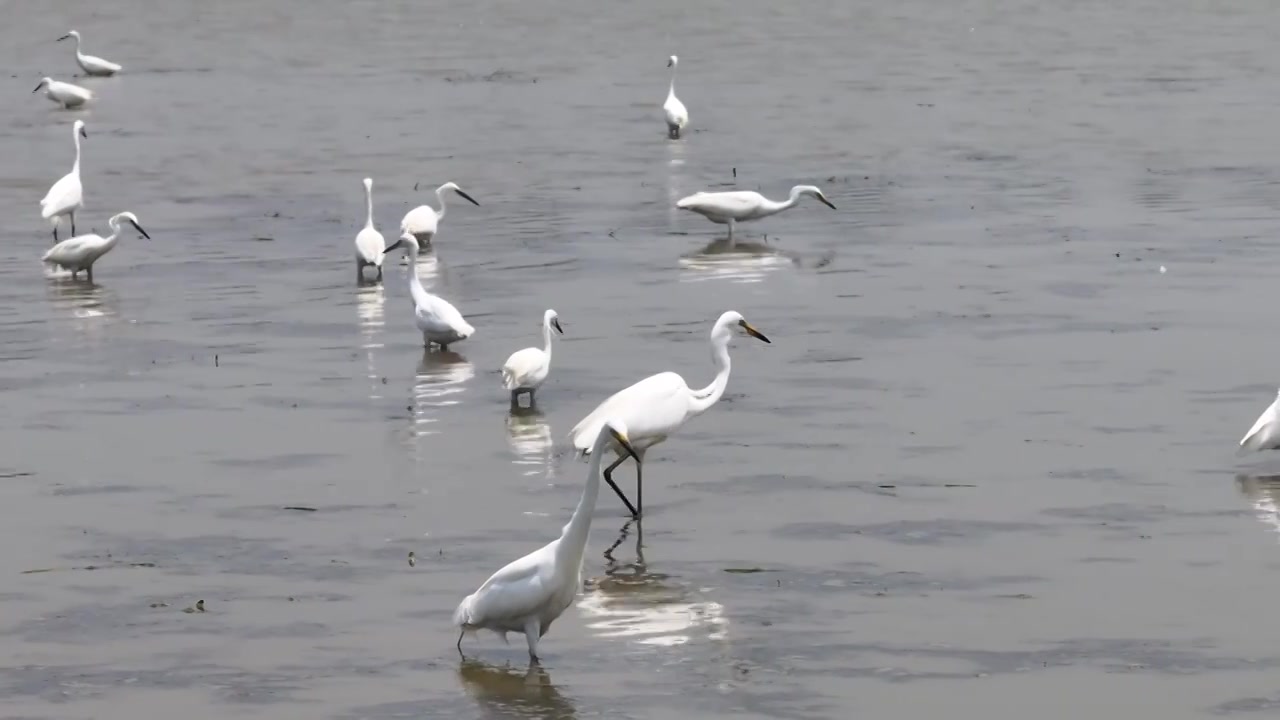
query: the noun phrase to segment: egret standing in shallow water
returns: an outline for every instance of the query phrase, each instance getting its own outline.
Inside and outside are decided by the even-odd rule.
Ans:
[[[415,308],[415,324],[423,335],[424,347],[428,347],[433,343],[439,346],[442,351],[448,349],[448,345],[471,337],[475,331],[454,306],[442,298],[426,291],[417,275],[416,262],[419,251],[417,242],[412,235],[405,234],[383,252],[388,253],[402,246],[409,260],[409,285]]]
[[[438,211],[427,205],[422,205],[412,209],[402,218],[401,229],[402,234],[407,233],[416,239],[421,249],[425,249],[433,240],[438,228],[438,224],[445,216],[446,211],[445,190],[451,190],[478,207],[479,203],[453,182],[447,182],[434,190],[441,206]]]
[[[502,369],[503,383],[505,388],[511,392],[511,405],[516,407],[518,395],[522,392],[528,393],[532,407],[534,393],[546,379],[549,373],[552,354],[552,329],[563,335],[557,312],[551,308],[544,312],[543,328],[544,348],[529,347],[515,352],[507,360]]]
[[[58,241],[57,229],[63,215],[69,215],[72,235],[76,234],[74,213],[82,207],[82,186],[80,176],[81,146],[81,137],[87,138],[84,121],[76,120],[73,126],[73,139],[75,146],[75,159],[72,170],[54,183],[44,198],[40,201],[42,218],[51,222],[53,228],[54,242]]]
[[[1280,449],[1280,392],[1278,392],[1276,400],[1262,413],[1239,443],[1241,449],[1250,450],[1271,450]]]
[[[355,238],[357,273],[358,281],[362,279],[363,268],[370,265],[377,270],[377,280],[382,280],[382,266],[386,245],[385,240],[381,233],[375,228],[372,211],[372,178],[364,178],[363,183],[365,190],[367,216],[365,225]]]
[[[92,266],[97,260],[114,248],[119,239],[121,231],[120,224],[122,220],[128,221],[141,235],[149,240],[150,236],[143,230],[134,214],[126,211],[111,217],[108,222],[113,234],[105,238],[95,234],[73,237],[58,243],[47,251],[41,259],[44,263],[61,267],[71,271],[73,279],[82,270],[87,272],[88,281],[92,284],[93,278]]]
[[[699,192],[681,199],[676,203],[676,207],[697,213],[718,224],[727,224],[729,228],[729,238],[732,239],[736,222],[750,221],[776,214],[795,206],[802,195],[811,195],[832,209],[836,209],[818,187],[810,185],[797,185],[792,188],[787,201],[772,201],[755,191]]]
[[[637,501],[634,507],[612,479],[611,474],[627,457],[615,449],[619,456],[604,472],[604,478],[634,516],[640,515],[643,509],[642,470],[644,455],[647,449],[661,442],[691,419],[710,409],[721,397],[726,389],[731,367],[728,349],[733,327],[739,327],[749,335],[769,344],[768,338],[754,328],[737,311],[727,311],[717,320],[710,334],[710,343],[717,373],[711,384],[699,390],[690,389],[682,377],[672,371],[650,376],[616,393],[602,403],[570,431],[570,438],[576,450],[593,453],[590,443],[607,417],[627,424],[635,451],[629,455],[635,457],[637,470]]]
[[[38,92],[42,89],[46,90],[45,94],[50,100],[63,106],[64,110],[81,106],[93,98],[93,93],[87,89],[70,83],[54,80],[49,77],[44,77],[32,93]]]
[[[82,54],[81,49],[81,37],[79,31],[72,30],[57,40],[61,41],[70,38],[76,38],[76,60],[85,73],[92,76],[111,76],[122,70],[122,66],[99,57]]]
[[[530,659],[537,662],[537,644],[552,624],[571,604],[582,586],[582,569],[586,544],[599,489],[601,457],[608,446],[614,445],[621,454],[635,456],[625,423],[615,419],[606,419],[598,425],[585,488],[576,509],[558,539],[500,569],[477,590],[462,601],[454,613],[453,623],[461,629],[457,646],[460,653],[462,637],[467,633],[482,629],[492,630],[505,637],[507,632],[523,632],[526,637]]]
[[[677,55],[671,55],[669,59],[668,67],[671,68],[671,77],[668,95],[663,106],[668,132],[670,139],[678,139],[689,120],[687,109],[677,97],[674,91],[674,84],[678,59]]]

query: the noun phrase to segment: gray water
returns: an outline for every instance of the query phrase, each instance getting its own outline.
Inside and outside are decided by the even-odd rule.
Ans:
[[[1279,655],[1270,626],[1280,582],[1280,461],[1234,455],[1234,444],[1274,395],[1280,151],[1276,139],[1279,10],[1265,2],[740,2],[652,3],[174,2],[5,2],[0,51],[7,111],[0,120],[0,391],[0,718],[888,718],[1271,717],[1280,706]],[[696,387],[711,379],[705,335],[725,309],[737,309],[775,342],[735,341],[730,389],[718,406],[649,454],[643,527],[606,490],[595,517],[586,566],[590,586],[542,642],[543,665],[529,668],[522,640],[481,635],[459,660],[449,619],[454,605],[501,565],[555,537],[579,497],[586,470],[567,448],[566,432],[608,394],[653,371],[678,370]],[[479,332],[447,354],[423,355],[399,261],[388,264],[384,287],[355,284],[352,239],[363,222],[362,176],[373,176],[378,225],[392,238],[401,215],[453,179],[482,204],[452,203],[421,277],[462,309]],[[72,162],[71,121],[85,119],[83,233],[132,209],[155,240],[130,235],[95,268],[96,286],[44,273],[37,259],[51,241],[36,203]],[[698,189],[757,189],[774,198],[812,181],[840,210],[813,202],[740,229],[739,247],[728,253],[722,228],[675,210],[673,201]],[[566,330],[536,412],[511,415],[496,372],[509,352],[537,342],[544,308],[557,308]],[[90,52],[124,64],[121,77],[83,80],[100,98],[84,111],[62,111],[31,91],[41,76],[77,73],[69,45],[52,41],[74,26]],[[669,53],[682,56],[677,88],[692,116],[686,138],[668,142],[661,119]]]

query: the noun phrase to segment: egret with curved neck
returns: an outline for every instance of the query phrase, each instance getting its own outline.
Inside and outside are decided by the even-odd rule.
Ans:
[[[83,54],[81,50],[81,37],[79,31],[72,30],[57,40],[59,41],[74,38],[76,42],[76,49],[75,54],[77,62],[86,74],[93,76],[111,76],[122,70],[122,66],[99,57]]]
[[[736,222],[751,221],[776,214],[795,206],[801,197],[808,195],[814,197],[832,209],[836,209],[816,185],[798,185],[793,187],[787,200],[783,201],[771,200],[755,191],[699,192],[681,199],[676,203],[676,207],[699,214],[716,224],[727,224],[729,228],[729,238],[732,239]]]
[[[507,632],[521,632],[525,635],[531,661],[538,661],[537,650],[539,641],[553,623],[572,603],[582,585],[582,570],[586,544],[599,489],[601,457],[607,445],[615,445],[624,454],[634,455],[625,422],[609,418],[600,425],[592,446],[594,451],[588,471],[586,485],[570,520],[563,527],[560,537],[537,550],[508,564],[493,575],[475,592],[463,599],[453,615],[453,622],[460,630],[457,645],[460,654],[463,635],[482,629],[494,631],[505,637]]]
[[[126,211],[111,217],[108,222],[113,234],[105,238],[95,234],[72,237],[53,246],[42,257],[42,262],[71,271],[73,279],[82,270],[87,272],[88,282],[93,283],[93,265],[96,261],[115,247],[121,237],[121,221],[128,221],[138,233],[149,240],[151,236],[139,225],[136,215]]]
[[[44,77],[34,90],[33,94],[45,88],[45,96],[52,101],[61,105],[65,109],[80,107],[94,97],[92,91],[74,84],[55,80],[49,77]]]
[[[519,394],[524,393],[529,396],[530,406],[533,405],[534,393],[545,381],[549,373],[552,355],[552,329],[563,335],[563,330],[558,319],[558,315],[554,309],[547,309],[544,314],[542,329],[544,348],[529,347],[515,352],[506,361],[502,369],[503,385],[511,394],[511,405],[517,408]]]
[[[678,58],[675,54],[669,57],[668,67],[672,69],[668,96],[663,106],[668,131],[669,139],[679,139],[681,133],[688,123],[689,117],[686,107],[676,96],[674,87]]]
[[[44,198],[40,201],[42,218],[48,221],[52,224],[55,245],[58,241],[58,229],[62,216],[70,216],[71,232],[75,236],[75,212],[82,208],[82,187],[80,175],[81,155],[81,137],[87,138],[84,121],[76,120],[73,125],[73,140],[75,147],[75,158],[72,170],[53,184]]]
[[[771,342],[735,311],[722,313],[710,332],[710,344],[717,374],[710,384],[698,390],[690,389],[679,373],[665,372],[650,376],[616,393],[602,403],[570,431],[571,442],[578,451],[591,454],[591,444],[606,418],[616,418],[626,424],[636,451],[635,456],[637,472],[637,502],[633,505],[612,479],[612,473],[627,457],[622,453],[604,470],[604,478],[633,515],[638,516],[643,510],[642,471],[644,455],[648,448],[660,443],[687,422],[705,412],[718,402],[726,389],[731,369],[728,345],[736,328],[766,343]]]
[[[447,350],[449,344],[468,338],[474,334],[475,330],[452,304],[440,297],[427,292],[417,274],[416,262],[419,252],[418,243],[412,235],[405,234],[383,252],[384,254],[403,247],[409,259],[409,287],[415,308],[415,324],[422,333],[425,347],[435,344],[442,350]]]
[[[453,182],[447,182],[434,190],[441,207],[438,211],[428,205],[421,205],[409,211],[401,221],[401,232],[410,234],[416,238],[420,248],[425,249],[433,240],[438,230],[439,223],[445,216],[447,205],[445,197],[446,191],[452,191],[473,204],[479,206],[478,202]]]

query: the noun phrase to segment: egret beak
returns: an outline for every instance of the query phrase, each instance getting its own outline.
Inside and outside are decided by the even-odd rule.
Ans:
[[[628,438],[624,435],[609,427],[610,433],[615,441],[625,453],[634,459],[639,460],[635,450],[630,443]]]
[[[384,255],[402,246],[404,242],[404,238],[399,238],[396,242],[389,246],[384,249],[383,253]]]
[[[138,232],[146,239],[151,240],[151,238],[147,232],[137,223],[130,220],[131,225],[133,225]]]
[[[669,68],[673,66],[671,61],[669,58],[667,67]]]
[[[564,334],[563,330],[558,319],[559,318],[552,318],[551,324],[560,334]]]
[[[34,93],[39,91],[40,89],[44,87],[44,82],[42,81],[32,92]]]
[[[479,204],[476,200],[466,193],[460,189],[455,189],[455,192],[459,195],[473,204],[479,207]]]
[[[83,126],[82,126],[80,130],[80,133],[81,137],[87,139],[87,133]]]
[[[61,41],[72,37],[72,35],[68,33],[61,37],[57,39],[57,41]]]
[[[818,194],[817,198],[824,204],[832,209],[838,209],[834,205],[823,196]]]
[[[741,320],[740,324],[747,334],[768,344],[772,342],[764,335],[744,320]]]

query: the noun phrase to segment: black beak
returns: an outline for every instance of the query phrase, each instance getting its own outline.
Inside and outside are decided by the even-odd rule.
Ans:
[[[564,334],[564,332],[558,319],[559,318],[552,318],[551,324],[560,334]]]
[[[823,203],[832,209],[838,209],[833,204],[824,197],[820,196],[817,198]]]
[[[610,427],[610,433],[615,441],[628,456],[639,461],[635,450],[627,439],[612,429]]]
[[[761,333],[744,320],[740,324],[749,335],[766,343],[771,345],[771,341],[762,333]]]
[[[34,93],[39,91],[40,89],[44,87],[44,83],[42,81],[32,92]]]
[[[80,133],[81,137],[87,139],[87,134],[86,130],[83,127],[80,129]]]
[[[59,40],[56,41],[61,41],[69,38],[72,37],[69,33],[57,39]]]
[[[146,239],[151,240],[150,236],[137,222],[130,221],[137,231]]]
[[[403,239],[399,239],[390,246],[384,249],[383,254],[384,255],[400,247],[404,243]]]
[[[669,68],[672,67],[672,64],[670,60],[669,59],[667,67]]]
[[[461,190],[455,190],[456,193],[473,204],[479,206],[478,202],[466,193]]]

